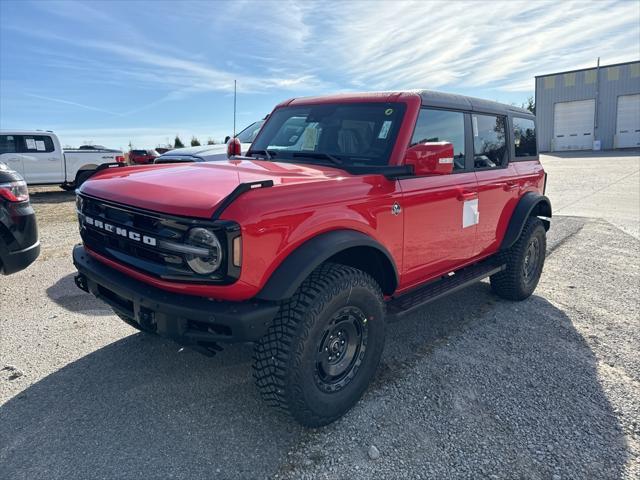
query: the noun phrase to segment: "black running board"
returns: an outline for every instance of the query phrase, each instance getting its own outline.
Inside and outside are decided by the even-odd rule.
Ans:
[[[479,263],[456,271],[440,279],[431,282],[393,299],[387,302],[387,314],[390,319],[397,319],[407,315],[427,304],[466,287],[503,270],[507,267],[503,264],[500,264],[493,259]]]

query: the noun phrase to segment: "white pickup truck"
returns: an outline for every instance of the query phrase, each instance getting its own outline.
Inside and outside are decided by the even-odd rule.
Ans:
[[[83,183],[99,165],[106,163],[124,163],[125,159],[122,151],[107,149],[84,149],[62,150],[60,143],[56,135],[49,131],[13,131],[1,130],[0,135],[0,161],[6,164],[12,169],[20,173],[24,178],[28,185],[59,184],[62,188],[69,189],[75,188]]]

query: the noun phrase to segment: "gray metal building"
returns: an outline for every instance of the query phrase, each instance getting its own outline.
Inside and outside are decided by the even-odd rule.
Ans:
[[[541,151],[590,150],[597,147],[598,140],[602,149],[608,149],[640,147],[640,61],[624,63],[536,76],[535,99],[539,147]]]

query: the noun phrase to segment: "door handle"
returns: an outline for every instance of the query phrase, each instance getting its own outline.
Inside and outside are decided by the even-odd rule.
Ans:
[[[478,193],[474,191],[462,190],[460,191],[459,191],[457,195],[457,199],[460,201],[466,201],[473,200],[478,198]]]
[[[504,187],[505,191],[510,191],[515,190],[519,188],[519,185],[517,181],[507,181]]]
[[[58,161],[59,159],[55,157],[49,157],[48,160],[51,161]]]

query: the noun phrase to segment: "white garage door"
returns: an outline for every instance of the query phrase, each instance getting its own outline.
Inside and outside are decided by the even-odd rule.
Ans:
[[[618,96],[617,109],[616,134],[616,148],[627,148],[640,146],[640,94],[634,95]]]
[[[592,149],[593,145],[594,133],[595,100],[590,100],[555,103],[554,116],[554,150],[579,150]]]

